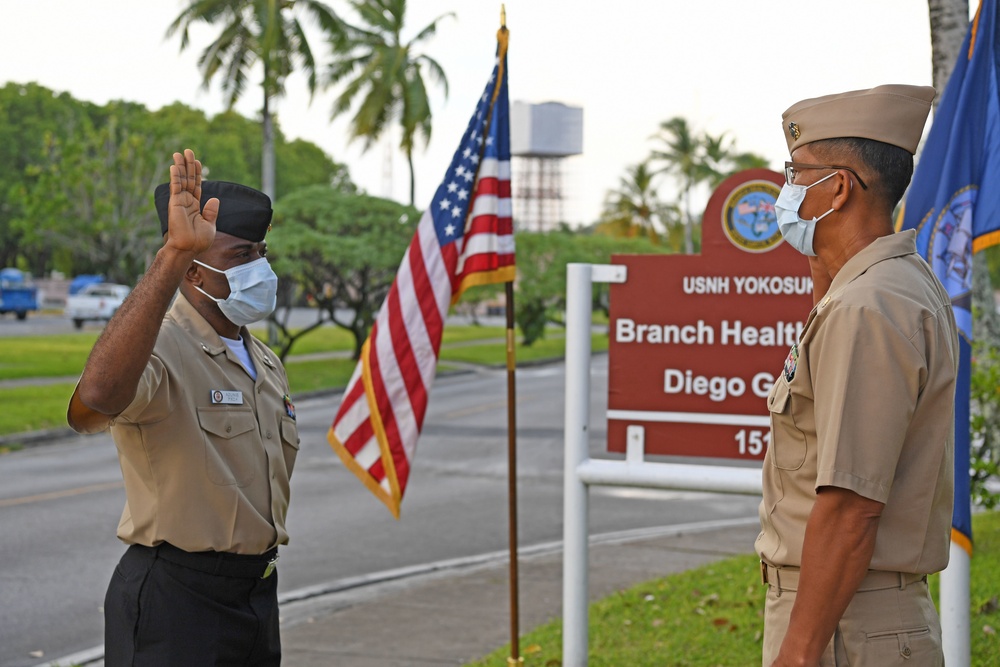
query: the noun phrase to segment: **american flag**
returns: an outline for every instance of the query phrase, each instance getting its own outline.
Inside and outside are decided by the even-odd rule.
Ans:
[[[398,517],[434,377],[447,310],[467,288],[476,285],[513,281],[515,273],[510,174],[510,153],[506,54],[507,32],[504,27],[498,34],[497,57],[493,72],[443,179],[422,218],[374,324],[328,434],[328,440],[343,462]]]

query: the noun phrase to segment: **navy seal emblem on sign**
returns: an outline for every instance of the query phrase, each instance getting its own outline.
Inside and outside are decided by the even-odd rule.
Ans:
[[[763,180],[756,180],[745,183],[733,191],[726,199],[722,208],[722,225],[727,238],[737,247],[747,252],[756,253],[763,253],[771,250],[781,243],[782,237],[777,223],[774,204],[781,189],[775,183]]]

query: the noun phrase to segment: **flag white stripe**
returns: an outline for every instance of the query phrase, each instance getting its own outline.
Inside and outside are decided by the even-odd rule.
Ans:
[[[473,205],[471,216],[474,219],[480,216],[487,216],[498,217],[498,196],[487,194],[482,194],[477,197]]]
[[[398,364],[391,336],[387,303],[384,303],[379,318],[385,324],[379,326],[374,344],[378,358],[382,381],[392,409],[400,441],[404,448],[408,460],[412,460],[412,456],[419,431],[405,382]],[[388,415],[382,415],[383,423]]]
[[[497,215],[500,218],[512,218],[513,215],[512,202],[511,198],[507,197],[503,197],[498,200]]]
[[[369,439],[357,453],[354,457],[356,462],[366,471],[370,469],[374,464],[380,460],[381,456],[381,450],[376,436],[373,434]]]
[[[342,444],[345,444],[360,426],[369,420],[370,414],[367,401],[363,392],[356,401],[343,413],[334,430],[335,435]]]
[[[500,169],[497,158],[492,157],[488,157],[483,159],[479,167],[477,177],[477,181],[487,178],[497,178]]]
[[[451,285],[449,273],[445,264],[429,212],[426,211],[418,229],[420,240],[420,248],[427,277],[433,290],[435,301],[443,322],[450,304],[451,296]]]
[[[433,345],[429,337],[422,311],[419,306],[420,300],[415,290],[409,252],[408,252],[397,274],[396,281],[404,324],[411,346],[413,357],[417,365],[424,388],[428,391],[433,381],[436,367],[436,356]]]
[[[467,237],[467,244],[463,254],[463,258],[468,258],[474,255],[486,253],[491,254],[512,254],[514,251],[514,238],[510,235],[500,235],[489,233],[473,234]]]

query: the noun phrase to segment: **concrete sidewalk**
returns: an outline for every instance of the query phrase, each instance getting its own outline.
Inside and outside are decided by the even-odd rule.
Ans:
[[[325,590],[299,591],[281,599],[282,667],[405,667],[462,666],[510,643],[509,568],[506,556],[492,555],[405,569],[366,578],[334,582]],[[760,526],[756,517],[743,518],[592,536],[589,552],[589,597],[593,601],[640,583],[733,556],[751,553]],[[520,636],[549,621],[562,617],[562,552],[560,542],[523,549],[519,556],[520,584]],[[67,666],[104,667],[102,646],[54,661],[42,663],[39,667]]]
[[[460,666],[507,644],[510,640],[508,563],[504,561],[418,576],[282,605],[282,640],[285,667],[387,667]],[[646,537],[624,536],[623,541],[592,544],[589,554],[590,598],[595,600],[639,583],[734,555],[751,553],[759,525],[754,517],[743,520],[682,527]],[[562,614],[562,549],[553,548],[519,557],[520,581],[520,635]]]

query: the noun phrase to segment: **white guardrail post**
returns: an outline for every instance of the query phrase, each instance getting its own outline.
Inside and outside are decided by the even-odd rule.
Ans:
[[[564,508],[563,621],[563,649],[562,664],[566,667],[586,667],[588,646],[588,567],[587,560],[588,538],[588,495],[586,486],[576,473],[577,467],[588,459],[591,337],[591,310],[593,273],[591,265],[570,263],[567,267],[565,400]]]

